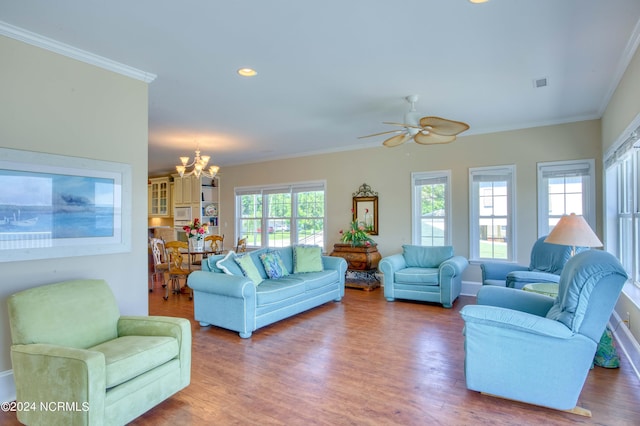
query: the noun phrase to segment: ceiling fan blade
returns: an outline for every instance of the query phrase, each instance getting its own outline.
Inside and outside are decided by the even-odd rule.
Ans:
[[[423,129],[421,128],[423,127],[408,124],[404,123],[390,122],[383,122],[383,124],[393,125],[397,126],[401,126],[407,128]]]
[[[442,135],[431,133],[426,134],[419,132],[413,137],[415,142],[419,144],[425,145],[438,144],[444,144],[452,142],[457,139],[455,135]]]
[[[403,131],[399,129],[396,130],[394,130],[377,133],[363,136],[358,137],[358,139],[371,137],[376,136],[393,133],[397,133]]]
[[[427,127],[431,128],[430,131],[439,135],[447,136],[451,136],[456,135],[460,133],[469,129],[469,125],[463,122],[455,121],[442,118],[438,117],[424,117],[420,119],[420,124],[423,128]]]
[[[411,138],[411,134],[407,133],[402,134],[391,137],[383,142],[383,145],[387,147],[394,147],[400,145],[404,143]]]

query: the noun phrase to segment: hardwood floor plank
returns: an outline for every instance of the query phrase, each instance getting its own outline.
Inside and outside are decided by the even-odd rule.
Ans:
[[[191,319],[193,335],[192,381],[190,386],[135,420],[132,425],[409,425],[567,425],[572,424],[635,425],[640,423],[640,383],[625,358],[621,359],[621,368],[612,370],[596,367],[590,373],[578,404],[594,412],[591,419],[554,410],[479,394],[466,389],[464,375],[463,322],[458,312],[464,304],[476,303],[473,297],[461,297],[450,310],[434,304],[399,301],[387,303],[380,288],[369,292],[348,288],[342,303],[332,302],[258,330],[248,339],[240,339],[237,333],[215,327],[200,327],[193,319],[193,305],[186,295],[172,295],[166,302],[159,291],[149,294],[150,314],[179,316]],[[0,413],[0,424],[16,425],[15,417],[8,413]]]

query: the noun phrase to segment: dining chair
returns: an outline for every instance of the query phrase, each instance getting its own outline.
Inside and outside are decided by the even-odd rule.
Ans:
[[[223,252],[224,235],[210,235],[205,238],[205,250],[206,254],[219,254]]]
[[[153,270],[149,292],[154,290],[156,281],[158,281],[158,277],[161,276],[161,283],[162,287],[166,287],[165,277],[165,273],[168,272],[169,268],[168,258],[165,246],[165,241],[161,238],[155,238],[149,238],[149,244],[152,252],[153,260]]]
[[[169,290],[170,286],[172,292],[175,293],[180,294],[181,291],[180,280],[184,278],[184,286],[187,287],[187,278],[191,271],[183,268],[184,255],[189,256],[188,251],[188,242],[178,241],[165,242],[165,246],[167,250],[169,262],[169,284],[165,288],[165,293],[164,300],[168,300]],[[193,299],[193,291],[189,288],[189,299]]]
[[[247,242],[246,238],[239,238],[237,242],[236,249],[236,253],[241,253],[246,252],[246,246]]]

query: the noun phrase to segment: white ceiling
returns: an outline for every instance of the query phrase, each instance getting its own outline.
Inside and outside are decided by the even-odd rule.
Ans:
[[[468,122],[472,128],[460,136],[599,118],[637,46],[639,36],[640,0],[493,0],[476,6],[465,0],[269,0],[222,1],[116,0],[105,1],[57,0],[0,0],[1,21],[158,76],[149,86],[149,172],[151,176],[173,171],[179,155],[192,155],[197,143],[222,166],[323,152],[380,146],[384,136],[362,139],[356,137],[391,129],[382,121],[401,121],[408,107],[404,96],[419,93],[418,112]],[[254,67],[260,74],[250,79],[236,75],[237,68]],[[535,89],[533,81],[547,77],[549,86]]]

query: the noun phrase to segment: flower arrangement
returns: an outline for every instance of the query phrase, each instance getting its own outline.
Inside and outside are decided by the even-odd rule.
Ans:
[[[374,240],[370,238],[367,232],[368,228],[364,222],[359,222],[357,218],[351,222],[348,231],[340,230],[339,232],[341,236],[341,241],[344,243],[350,243],[354,247],[359,246],[363,246],[368,247],[375,244]],[[368,208],[365,212],[365,218],[368,214]],[[354,212],[352,208],[352,213]]]
[[[204,239],[204,235],[208,233],[208,225],[201,223],[199,218],[195,218],[194,221],[189,224],[184,226],[183,229],[187,234],[188,238],[195,238],[198,240]]]

